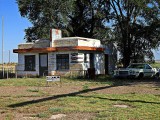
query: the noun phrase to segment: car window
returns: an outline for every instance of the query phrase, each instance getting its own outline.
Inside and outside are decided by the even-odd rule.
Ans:
[[[152,69],[147,63],[145,66],[146,69]]]
[[[128,66],[128,68],[134,68],[143,69],[145,67],[144,64],[130,64],[132,65]]]

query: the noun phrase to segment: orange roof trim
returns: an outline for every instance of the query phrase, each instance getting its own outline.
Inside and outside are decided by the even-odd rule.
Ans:
[[[89,51],[99,51],[103,52],[104,50],[104,48],[91,47],[83,46],[77,46],[73,47],[55,47],[41,48],[36,48],[22,49],[13,49],[13,52],[16,53],[27,53],[27,52],[42,53],[52,52],[61,51],[72,51],[76,50]]]

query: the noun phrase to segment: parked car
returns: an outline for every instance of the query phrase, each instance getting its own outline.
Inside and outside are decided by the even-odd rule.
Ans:
[[[130,64],[127,68],[125,68],[114,70],[114,77],[124,77],[137,78],[142,79],[140,78],[147,77],[156,77],[154,78],[158,79],[160,74],[158,69],[156,68],[154,68],[150,65],[146,63],[134,63]]]

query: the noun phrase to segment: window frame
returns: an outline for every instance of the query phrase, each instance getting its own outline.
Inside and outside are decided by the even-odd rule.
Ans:
[[[56,70],[69,70],[69,54],[56,54]]]
[[[24,63],[25,67],[24,65],[24,71],[36,71],[36,56],[34,55],[25,55],[24,58]],[[31,58],[31,61],[28,60]],[[33,64],[28,63],[30,62]]]
[[[89,62],[87,60],[88,55],[87,57],[87,53],[84,53],[84,63],[85,63]]]

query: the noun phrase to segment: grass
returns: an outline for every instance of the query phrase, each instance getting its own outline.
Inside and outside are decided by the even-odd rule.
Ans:
[[[31,78],[25,78],[27,79],[23,78],[25,79],[17,78],[19,79],[14,78],[12,79],[1,79],[0,82],[0,86],[39,86],[39,84],[44,84],[45,80],[41,78],[33,78],[35,79]]]
[[[45,78],[34,78],[16,79],[0,80],[0,86],[7,87],[12,87],[10,86],[19,87],[26,87],[24,92],[27,94],[16,94],[12,95],[12,94],[8,95],[0,96],[0,114],[5,114],[5,119],[8,120],[14,119],[14,114],[27,114],[40,119],[48,119],[51,115],[56,114],[67,114],[88,113],[92,113],[92,120],[101,120],[105,119],[112,120],[129,120],[127,119],[134,120],[160,120],[160,95],[146,94],[128,93],[130,94],[108,94],[96,93],[96,91],[90,91],[91,87],[95,86],[100,87],[114,85],[122,85],[119,80],[115,80],[111,79],[107,81],[105,76],[100,76],[98,80],[92,81],[72,79],[63,78],[61,84],[70,86],[75,85],[75,87],[82,87],[78,94],[66,94],[55,95],[54,92],[48,93],[43,90],[51,89],[53,85],[55,87],[57,83],[52,83],[51,87],[45,87],[46,83]],[[125,108],[114,107],[114,105],[126,105],[129,107]],[[24,105],[12,107],[9,105],[18,104],[22,103]],[[47,99],[36,102],[35,101],[40,99],[43,98]],[[37,88],[39,85],[41,89],[37,90]],[[123,84],[124,84],[129,81],[124,81]],[[29,100],[31,102],[24,103]],[[59,89],[58,87],[57,85],[57,89]],[[63,89],[63,85],[62,87],[61,89]]]
[[[152,67],[156,68],[160,68],[160,63],[155,63],[151,64]]]

